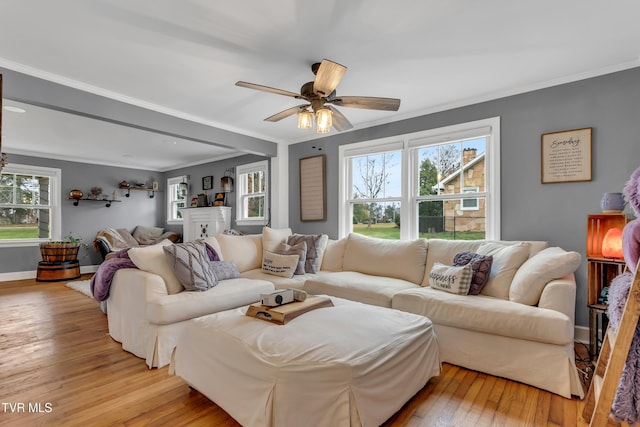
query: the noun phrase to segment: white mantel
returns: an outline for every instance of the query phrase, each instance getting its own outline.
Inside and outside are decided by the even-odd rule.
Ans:
[[[203,207],[185,208],[181,209],[183,220],[183,241],[186,242],[202,238],[215,236],[230,228],[232,207],[214,206],[216,207]]]

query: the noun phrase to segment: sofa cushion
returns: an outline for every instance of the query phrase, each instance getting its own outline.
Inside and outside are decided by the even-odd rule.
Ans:
[[[309,235],[294,234],[287,239],[287,243],[290,245],[294,245],[304,241],[306,244],[306,254],[305,267],[304,269],[306,273],[316,273],[319,269],[319,256],[320,252],[325,250],[324,249],[322,244],[323,234]],[[326,247],[326,242],[324,244]]]
[[[481,292],[482,295],[492,296],[503,299],[509,299],[509,288],[516,272],[528,257],[530,249],[530,244],[522,242],[514,245],[507,246],[493,242],[488,242],[480,245],[476,253],[483,255],[489,255],[493,256],[493,261],[489,280]]]
[[[142,245],[147,245],[156,243],[157,239],[164,233],[164,229],[160,227],[137,226],[133,233],[133,237],[136,241]]]
[[[183,292],[173,295],[157,295],[147,301],[147,319],[153,324],[170,324],[221,311],[227,310],[260,301],[260,294],[273,292],[275,289],[272,283],[267,281],[238,278],[219,281],[218,285],[204,292]]]
[[[244,235],[240,236],[219,234],[216,238],[221,248],[224,260],[231,260],[235,262],[237,269],[241,272],[257,268],[261,268],[263,251],[261,235]]]
[[[529,305],[537,305],[545,285],[553,279],[561,278],[576,271],[580,264],[581,260],[581,255],[576,252],[568,252],[561,248],[557,247],[549,247],[541,251],[525,261],[515,274],[509,292],[509,300]]]
[[[453,262],[455,266],[471,265],[473,274],[468,295],[478,295],[487,283],[489,279],[491,268],[493,261],[493,257],[489,255],[482,255],[472,252],[464,251],[455,255]]]
[[[391,277],[408,281],[417,284],[421,283],[425,274],[425,261],[427,253],[427,240],[419,239],[408,241],[390,240],[367,237],[352,233],[348,237],[343,264],[343,270],[358,272],[375,276]]]
[[[294,274],[299,263],[300,256],[296,254],[286,255],[264,250],[263,255],[262,272],[276,276],[291,278]]]
[[[294,274],[299,275],[305,275],[305,269],[307,249],[307,245],[305,241],[302,241],[298,243],[293,245],[282,242],[277,246],[274,252],[279,254],[286,255],[297,255],[298,257],[297,263],[294,270]],[[263,263],[263,269],[264,267],[264,261]]]
[[[319,273],[316,278],[311,278],[307,280],[304,286],[304,290],[311,294],[324,294],[338,297],[373,305],[385,307],[391,307],[391,301],[394,294],[401,290],[417,287],[418,285],[405,280],[381,276],[375,276],[352,271],[342,271],[344,272]]]
[[[422,282],[422,286],[429,286],[429,274],[435,262],[439,262],[446,265],[453,265],[455,255],[462,251],[476,252],[477,248],[482,244],[482,241],[468,240],[456,240],[434,239],[429,239],[427,256],[425,266],[425,273]]]
[[[176,294],[182,291],[184,288],[175,274],[172,267],[164,255],[163,246],[173,244],[169,240],[165,240],[157,244],[149,246],[133,248],[129,249],[128,255],[138,269],[159,275],[164,280],[168,294]]]
[[[321,266],[321,271],[332,271],[334,272],[343,270],[343,263],[346,246],[348,238],[345,238],[337,240],[328,239]]]
[[[274,229],[269,227],[264,226],[262,230],[262,241],[263,249],[272,252],[276,252],[276,248],[280,245],[279,244],[287,241],[288,237],[292,235],[292,231],[291,228]]]
[[[554,310],[538,308],[516,303],[510,301],[482,295],[470,297],[443,292],[427,287],[421,287],[416,289],[403,290],[396,293],[393,298],[392,307],[400,310],[423,315],[431,319],[433,323],[463,329],[525,340],[561,345],[572,344],[574,335],[574,324],[569,317],[564,314]]]
[[[429,283],[432,288],[460,295],[468,295],[473,273],[471,265],[457,266],[450,266],[439,263],[435,263],[429,275],[430,280]]]
[[[310,278],[314,278],[318,275],[313,274],[299,275],[295,275],[290,278],[271,275],[264,272],[260,269],[254,269],[241,273],[241,277],[251,279],[270,281],[276,289],[303,289],[306,281]]]
[[[239,278],[240,274],[234,262],[230,261],[213,261],[211,264],[214,273],[218,281]]]
[[[216,285],[218,280],[213,271],[211,262],[204,242],[193,241],[185,243],[169,245],[162,247],[166,257],[177,278],[187,291],[204,291]]]

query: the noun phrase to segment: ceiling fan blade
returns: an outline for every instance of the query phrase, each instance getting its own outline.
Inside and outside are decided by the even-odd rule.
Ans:
[[[313,87],[314,92],[324,97],[329,96],[336,88],[342,79],[347,69],[345,66],[336,63],[325,59],[323,59],[317,71]]]
[[[311,104],[302,104],[282,111],[264,119],[264,121],[275,122],[279,121],[290,116],[295,114],[304,108],[309,107]]]
[[[333,113],[332,121],[334,126],[336,130],[341,131],[347,130],[353,128],[353,126],[343,114],[338,110],[329,104],[328,107]]]
[[[297,98],[301,98],[300,94],[284,90],[266,86],[242,81],[239,81],[234,84],[238,86],[261,91]]]
[[[394,98],[366,97],[358,96],[340,96],[329,101],[335,105],[352,108],[368,109],[392,111],[397,111],[399,108],[401,100]]]

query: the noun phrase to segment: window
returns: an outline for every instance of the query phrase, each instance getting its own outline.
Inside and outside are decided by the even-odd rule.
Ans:
[[[5,167],[0,175],[0,246],[25,246],[37,244],[43,241],[60,240],[61,234],[60,196],[61,192],[60,185],[61,169],[48,168],[11,164]]]
[[[186,177],[181,176],[179,177],[169,178],[167,181],[168,196],[167,194],[167,223],[179,224],[183,222],[182,215],[180,209],[187,207],[187,192]]]
[[[341,237],[351,232],[393,239],[437,238],[452,239],[499,239],[499,117],[385,139],[340,146],[339,233]]]
[[[261,225],[266,223],[268,215],[268,161],[262,161],[236,167],[237,184],[236,189],[236,224],[241,225]]]

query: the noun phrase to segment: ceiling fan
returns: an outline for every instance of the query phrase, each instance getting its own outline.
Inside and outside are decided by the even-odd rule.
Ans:
[[[298,114],[298,128],[311,128],[313,113],[315,113],[316,121],[316,132],[321,133],[328,133],[332,125],[338,131],[350,130],[353,126],[342,113],[333,106],[365,109],[397,111],[400,105],[400,99],[392,98],[353,96],[337,96],[335,90],[345,74],[347,67],[323,58],[322,63],[315,63],[311,66],[311,70],[316,76],[314,81],[305,83],[301,88],[300,94],[275,88],[242,81],[235,82],[237,86],[263,91],[305,100],[307,103],[289,108],[264,119],[265,121],[276,122],[293,115]],[[309,106],[313,112],[309,111]]]

